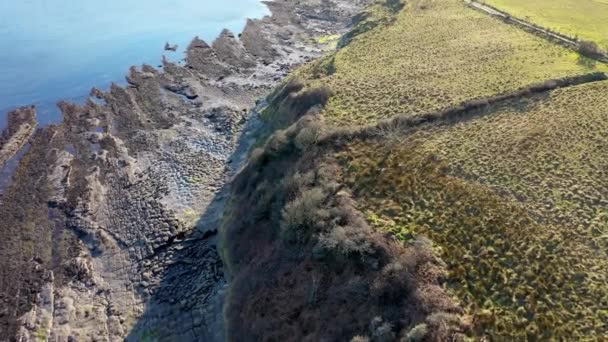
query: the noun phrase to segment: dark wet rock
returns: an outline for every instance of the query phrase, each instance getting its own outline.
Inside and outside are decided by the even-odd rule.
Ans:
[[[191,87],[185,84],[176,85],[174,84],[169,84],[164,86],[165,88],[166,89],[176,94],[183,95],[186,99],[191,100],[198,98],[198,96]]]
[[[165,47],[164,45],[164,50],[166,51],[170,51],[174,52],[177,51],[178,47],[178,45],[176,44],[172,45],[168,43],[170,42],[166,42]]]
[[[317,4],[312,3],[303,5],[298,12],[299,17],[304,20],[311,21],[317,21],[334,22],[340,20],[341,15],[342,17],[341,9],[333,5],[330,0],[322,0]]]

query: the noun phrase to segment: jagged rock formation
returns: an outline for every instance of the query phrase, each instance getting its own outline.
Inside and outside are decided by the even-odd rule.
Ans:
[[[256,61],[251,54],[249,54],[240,41],[235,36],[233,33],[227,30],[223,30],[218,38],[213,43],[213,49],[219,59],[232,66],[238,68],[251,68],[257,65]]]
[[[2,191],[8,184],[11,177],[15,171],[19,161],[28,150],[29,148],[28,142],[34,133],[37,124],[35,115],[35,108],[30,106],[17,109],[7,114],[7,126],[0,135],[0,199],[2,195]]]
[[[187,53],[188,68],[193,69],[212,79],[221,79],[231,74],[229,67],[224,64],[218,57],[213,49],[205,42],[197,37],[196,37],[189,46]]]
[[[90,99],[81,105],[60,103],[64,123],[40,129],[34,135],[33,110],[22,110],[25,119],[12,125],[2,146],[2,154],[13,155],[28,142],[30,147],[22,156],[0,200],[0,325],[0,340],[106,341],[135,340],[221,340],[223,335],[221,310],[226,279],[216,248],[217,225],[228,191],[226,184],[239,168],[253,139],[252,132],[262,124],[256,116],[255,103],[293,68],[320,55],[324,49],[312,37],[345,32],[350,19],[367,1],[287,1],[268,3],[273,16],[248,21],[240,40],[225,30],[211,46],[196,38],[188,49],[185,68],[164,60],[162,72],[146,65],[130,70],[125,88],[113,84],[108,91],[92,90]],[[9,148],[7,141],[15,141],[19,148]]]
[[[7,128],[3,130],[0,136],[0,167],[4,166],[6,162],[16,154],[27,142],[34,132],[36,126],[35,111],[35,107],[22,107],[7,114],[7,118],[8,124]]]

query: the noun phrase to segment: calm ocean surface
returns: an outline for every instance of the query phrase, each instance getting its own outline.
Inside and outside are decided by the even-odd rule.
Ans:
[[[60,100],[84,101],[93,85],[106,90],[112,81],[123,85],[129,66],[146,63],[157,67],[163,55],[176,62],[183,58],[183,52],[192,38],[197,35],[210,43],[225,27],[236,33],[241,31],[247,18],[256,18],[268,14],[268,10],[257,0],[40,0],[0,0],[0,128],[6,125],[5,112],[17,106],[37,104],[39,122],[43,125],[60,120],[55,103]],[[164,51],[165,42],[180,45],[177,52]]]

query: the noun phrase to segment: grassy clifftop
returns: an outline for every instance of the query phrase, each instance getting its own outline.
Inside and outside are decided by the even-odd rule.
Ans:
[[[601,49],[608,50],[608,19],[608,1],[604,0],[570,0],[548,1],[504,0],[485,0],[484,2],[503,10],[517,17],[521,18],[563,34],[585,40],[594,42],[599,45]]]
[[[439,1],[412,1],[395,14],[383,12],[385,16],[394,16],[386,25],[381,25],[356,37],[346,46],[324,60],[303,71],[303,76],[310,78],[312,85],[330,87],[334,92],[323,112],[324,116],[331,122],[339,124],[367,124],[399,114],[422,114],[458,104],[463,101],[508,92],[537,82],[599,70],[608,71],[604,65],[589,65],[584,57],[470,8],[462,0],[443,0]]]
[[[608,161],[602,152],[608,147],[606,138],[608,102],[600,96],[608,90],[607,82],[560,90],[526,99],[509,102],[491,109],[481,117],[438,126],[430,125],[404,135],[395,132],[393,138],[353,143],[339,156],[346,170],[345,180],[354,190],[369,218],[378,228],[392,231],[404,241],[423,234],[435,242],[450,272],[449,284],[474,317],[479,334],[511,339],[522,339],[528,336],[574,340],[606,335],[607,274],[608,186],[606,179]]]
[[[533,340],[591,340],[608,338],[608,254],[608,158],[604,152],[608,150],[608,82],[603,74],[575,78],[586,73],[607,71],[606,66],[470,8],[458,0],[426,0],[409,2],[380,1],[358,19],[352,33],[343,38],[339,50],[296,71],[289,81],[271,95],[263,117],[277,129],[253,156],[236,181],[233,202],[224,225],[224,256],[234,275],[225,315],[237,338],[246,335],[280,340],[290,336],[305,340],[333,339],[358,341]]]

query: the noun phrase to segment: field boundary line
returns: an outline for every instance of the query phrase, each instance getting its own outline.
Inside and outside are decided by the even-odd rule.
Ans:
[[[416,129],[428,124],[449,124],[483,116],[492,108],[503,102],[524,98],[529,98],[538,94],[549,92],[561,88],[567,88],[595,82],[608,81],[608,74],[603,72],[595,72],[586,74],[555,79],[530,85],[511,92],[478,99],[467,100],[460,104],[437,111],[417,116],[397,115],[370,125],[358,126],[350,128],[337,128],[329,132],[326,136],[319,140],[319,145],[328,145],[339,146],[354,140],[365,140],[378,138],[381,132],[395,129],[405,132]]]
[[[473,0],[464,0],[469,7],[489,15],[493,17],[501,19],[506,23],[522,28],[526,31],[534,34],[552,42],[556,42],[585,56],[603,63],[608,64],[608,55],[604,53],[584,54],[581,51],[581,41],[563,34],[551,31],[546,28],[524,20],[513,16],[509,13],[487,4]]]

